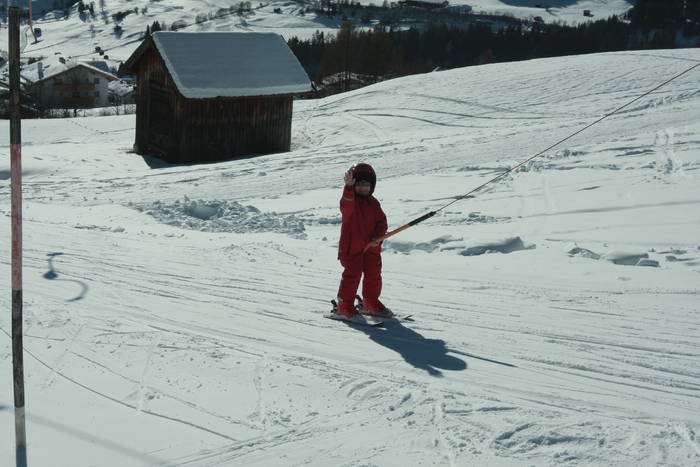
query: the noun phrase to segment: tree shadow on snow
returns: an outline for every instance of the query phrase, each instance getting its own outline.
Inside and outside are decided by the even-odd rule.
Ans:
[[[447,348],[445,341],[438,339],[429,339],[412,329],[406,327],[396,320],[386,324],[386,328],[376,327],[356,326],[366,333],[371,340],[383,346],[400,354],[406,362],[419,369],[424,370],[432,376],[440,377],[444,374],[439,370],[459,371],[467,369],[467,363],[459,358],[448,354],[451,350]]]

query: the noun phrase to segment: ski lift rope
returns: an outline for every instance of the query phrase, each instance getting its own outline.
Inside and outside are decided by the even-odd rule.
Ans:
[[[439,212],[459,201],[466,198],[490,184],[502,178],[515,170],[579,134],[609,117],[615,114],[673,81],[690,72],[696,68],[700,67],[700,61],[694,65],[655,87],[584,127],[568,136],[562,139],[543,150],[512,167],[468,192],[455,198],[455,199],[439,208],[424,215],[392,231],[377,239],[366,247],[365,251],[371,246],[383,241],[388,238],[397,234],[423,221],[432,217]]]

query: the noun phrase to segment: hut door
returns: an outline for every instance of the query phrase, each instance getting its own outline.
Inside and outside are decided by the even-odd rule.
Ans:
[[[173,127],[173,119],[174,115],[173,108],[173,94],[166,89],[153,83],[150,83],[150,111],[148,117],[149,139],[149,143],[157,149],[167,153],[174,146]]]

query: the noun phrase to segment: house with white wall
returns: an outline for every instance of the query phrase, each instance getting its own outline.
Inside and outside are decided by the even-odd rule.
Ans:
[[[22,70],[22,76],[28,83],[30,91],[34,94],[37,106],[42,109],[71,109],[105,107],[110,105],[108,84],[118,78],[106,71],[104,67],[98,67],[92,62],[78,62],[60,59],[55,59],[48,61],[39,61]]]

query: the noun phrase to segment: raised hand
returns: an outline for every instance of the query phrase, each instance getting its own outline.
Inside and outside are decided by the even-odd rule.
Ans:
[[[344,177],[344,181],[346,186],[354,186],[355,182],[355,180],[352,169],[350,169],[345,173]]]

